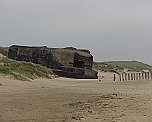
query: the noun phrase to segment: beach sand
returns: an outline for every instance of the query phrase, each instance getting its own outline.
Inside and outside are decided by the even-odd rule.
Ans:
[[[104,77],[103,81],[94,80],[86,79],[72,79],[66,78],[44,79],[37,79],[31,82],[29,81],[22,81],[14,80],[12,77],[0,75],[0,82],[3,86],[0,86],[0,122],[152,122],[152,80],[142,81],[119,81],[113,82],[112,79],[113,74],[109,73]]]

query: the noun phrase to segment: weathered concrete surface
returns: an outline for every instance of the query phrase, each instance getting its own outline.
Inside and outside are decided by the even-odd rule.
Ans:
[[[93,60],[93,56],[91,55],[89,50],[83,50],[81,49],[79,50],[75,48],[70,47],[66,48],[47,48],[46,46],[42,47],[36,47],[18,46],[14,45],[9,48],[9,50],[8,57],[19,61],[23,61],[32,62],[38,64],[40,64],[49,68],[53,69],[53,71],[57,74],[61,76],[76,78],[97,78],[97,72],[96,72],[92,70]]]

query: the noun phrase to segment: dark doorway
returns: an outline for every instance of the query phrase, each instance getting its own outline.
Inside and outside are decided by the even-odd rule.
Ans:
[[[83,68],[84,66],[84,61],[80,60],[74,60],[74,64],[73,65],[74,67]]]

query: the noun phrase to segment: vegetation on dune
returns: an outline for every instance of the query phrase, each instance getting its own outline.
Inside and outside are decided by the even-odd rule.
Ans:
[[[0,53],[4,55],[4,56],[8,56],[8,48],[6,47],[0,47]]]
[[[93,67],[94,70],[98,71],[98,70],[106,72],[113,72],[117,73],[119,71],[124,69],[118,66],[110,65],[104,62],[94,62]]]
[[[107,62],[94,62],[93,67],[93,69],[97,71],[98,70],[100,70],[106,72],[120,72],[125,70],[123,69],[127,69],[129,71],[137,71],[142,72],[143,70],[147,70],[152,71],[152,66],[151,66],[147,64],[141,63],[143,62],[133,61],[111,61]]]
[[[1,60],[0,61],[0,73],[9,75],[13,75],[16,79],[25,81],[28,80],[32,80],[39,77],[46,78],[52,78],[52,75],[54,75],[51,69],[45,67],[37,64],[29,63],[31,62],[18,61],[12,60],[6,57]]]

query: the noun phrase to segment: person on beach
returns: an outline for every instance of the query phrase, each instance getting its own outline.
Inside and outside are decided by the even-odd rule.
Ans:
[[[113,81],[116,81],[116,75],[114,73],[114,77]]]
[[[98,75],[97,73],[98,79],[100,82],[101,80],[101,74],[99,69],[98,71]]]

